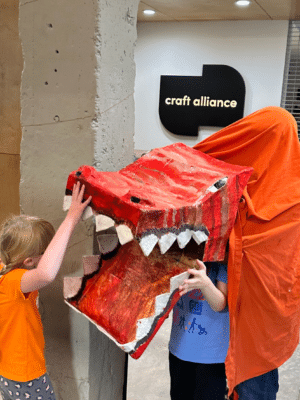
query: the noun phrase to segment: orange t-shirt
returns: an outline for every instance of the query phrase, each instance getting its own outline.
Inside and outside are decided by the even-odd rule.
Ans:
[[[36,291],[24,295],[20,288],[21,279],[26,270],[24,269],[15,269],[0,278],[0,375],[12,380],[24,382],[37,378],[46,373],[46,368],[44,354],[44,340],[42,323],[36,303],[38,292]]]

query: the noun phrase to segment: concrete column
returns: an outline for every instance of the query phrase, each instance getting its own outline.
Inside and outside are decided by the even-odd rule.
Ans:
[[[96,58],[97,62],[96,73],[96,116],[93,122],[93,128],[95,132],[95,167],[100,170],[116,171],[133,161],[134,144],[133,140],[134,130],[134,101],[133,97],[135,78],[134,49],[136,38],[136,19],[139,0],[115,1],[98,0],[98,11],[96,21]],[[90,386],[90,400],[121,400],[123,396],[124,374],[125,354],[91,324],[90,329],[90,362],[89,366]]]
[[[102,170],[118,170],[133,161],[134,108],[133,99],[135,69],[133,54],[136,37],[136,14],[139,0],[97,0],[20,0],[20,33],[22,42],[24,61],[21,96],[22,124],[20,201],[22,212],[43,217],[51,221],[57,229],[63,218],[62,201],[68,173],[83,164],[93,165]],[[71,310],[63,303],[62,288],[62,275],[82,275],[81,255],[93,253],[93,223],[89,220],[78,225],[71,242],[59,276],[53,284],[41,291],[41,312],[44,325],[47,364],[58,398],[64,400],[121,400],[124,380],[124,355],[85,319]]]

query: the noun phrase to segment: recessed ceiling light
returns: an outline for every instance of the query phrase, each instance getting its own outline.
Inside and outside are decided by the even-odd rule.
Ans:
[[[247,6],[251,3],[250,2],[249,0],[237,0],[235,3],[236,5],[241,6]]]
[[[144,10],[143,13],[147,15],[151,15],[155,14],[155,11],[153,10]]]

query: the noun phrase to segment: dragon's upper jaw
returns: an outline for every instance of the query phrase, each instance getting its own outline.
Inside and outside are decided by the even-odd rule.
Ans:
[[[134,236],[130,228],[125,223],[119,224],[112,219],[103,214],[98,213],[90,208],[85,212],[83,219],[93,216],[95,220],[96,234],[101,254],[106,254],[115,250],[118,245],[123,245],[133,240],[137,241],[146,257],[150,255],[156,245],[159,249],[161,254],[165,254],[171,248],[173,253],[184,249],[189,245],[190,252],[195,249],[195,245],[199,245],[206,242],[209,236],[208,229],[204,226],[182,225],[180,229],[174,228],[170,228],[154,229],[147,231],[138,238]],[[70,205],[71,196],[67,195],[64,201],[64,210],[67,211]],[[193,241],[194,245],[190,243]]]
[[[250,168],[231,165],[212,158],[180,143],[151,151],[132,164],[117,172],[97,172],[93,167],[83,166],[69,175],[64,208],[67,209],[70,203],[70,196],[73,185],[78,180],[85,184],[85,194],[92,197],[91,208],[87,211],[87,215],[94,215],[101,253],[117,247],[118,243],[122,245],[132,240],[137,240],[145,256],[149,256],[156,245],[164,255],[174,244],[183,250],[192,240],[198,245],[207,242],[203,259],[207,261],[221,260],[224,256],[225,245],[234,222],[239,200],[243,189],[252,172]]]

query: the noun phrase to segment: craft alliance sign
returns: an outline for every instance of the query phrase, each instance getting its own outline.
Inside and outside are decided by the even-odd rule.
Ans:
[[[244,112],[245,92],[245,83],[242,77],[238,71],[231,67],[226,65],[204,65],[202,76],[190,77],[192,76],[169,76],[165,75],[161,76],[160,89],[159,116],[164,127],[169,131],[177,135],[194,136],[198,136],[198,126],[210,126],[225,127],[243,117]]]

